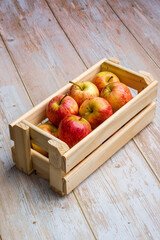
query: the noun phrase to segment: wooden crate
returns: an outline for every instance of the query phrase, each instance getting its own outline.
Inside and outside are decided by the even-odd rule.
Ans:
[[[129,102],[94,130],[76,145],[70,149],[67,144],[42,130],[36,126],[46,118],[46,106],[50,100],[50,99],[59,94],[63,94],[67,93],[72,84],[68,84],[46,99],[25,114],[9,125],[11,139],[14,141],[14,147],[12,147],[12,156],[17,168],[29,175],[34,171],[43,178],[49,180],[51,188],[62,195],[69,193],[108,159],[154,119],[156,104],[152,101],[156,98],[158,82],[154,80],[150,74],[142,71],[138,73],[121,66],[117,60],[110,58],[109,60],[103,59],[72,81],[76,82],[80,81],[91,80],[96,73],[107,70],[113,72],[119,77],[121,82],[136,90],[138,94]],[[31,143],[34,143],[44,149],[49,153],[49,159],[31,148]]]

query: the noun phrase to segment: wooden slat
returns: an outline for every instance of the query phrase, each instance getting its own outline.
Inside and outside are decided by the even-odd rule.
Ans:
[[[47,180],[49,180],[49,159],[36,151],[32,149],[31,150],[31,156],[33,164],[33,169],[36,170],[36,174],[37,174],[41,177]]]
[[[11,151],[13,162],[16,163],[15,149],[15,146],[13,146],[12,148],[11,146]]]
[[[14,137],[15,151],[15,155],[16,167],[20,170],[29,175],[30,174],[33,172],[32,162],[31,159],[31,149],[30,138],[29,127],[27,126],[23,123],[19,123],[14,126]]]
[[[137,90],[140,91],[146,87],[148,86],[148,84],[145,80],[143,75],[141,74],[139,74],[132,70],[126,68],[118,64],[119,65],[112,63],[108,62],[102,64],[101,71],[109,71],[115,73],[117,75],[121,82],[132,88]]]
[[[65,176],[65,172],[62,170],[63,158],[64,153],[70,148],[58,148],[56,142],[52,140],[51,139],[48,143],[49,147],[49,180],[50,186],[54,191],[60,193],[58,194],[64,195],[64,186],[62,178]]]
[[[43,149],[47,151],[48,151],[48,141],[52,139],[52,141],[56,144],[57,148],[64,152],[65,152],[70,149],[69,148],[67,144],[59,139],[48,133],[37,127],[31,123],[26,120],[22,120],[21,122],[25,124],[25,125],[29,127],[30,132],[30,136],[32,140],[32,143],[36,144],[42,148]]]
[[[107,1],[114,10],[116,13],[140,43],[157,63],[160,67],[160,61],[159,57],[160,53],[159,43],[160,35],[160,24],[159,26],[160,13],[159,8],[160,10],[160,2],[157,0],[148,1],[142,0],[136,1],[128,1],[126,0],[122,1],[114,0],[116,1],[109,0]]]
[[[86,137],[64,154],[64,158],[66,169],[63,170],[67,172],[75,166],[79,162],[95,149],[97,147],[110,136],[122,126],[138,112],[140,111],[150,103],[157,95],[157,81],[155,81],[152,83],[134,98],[124,106],[120,110],[115,113],[108,119],[102,124],[93,131]]]
[[[37,218],[35,211],[32,211],[33,207],[33,202],[28,199],[27,197],[30,193],[33,180],[29,178],[23,174],[15,168],[13,163],[12,158],[10,151],[10,142],[8,128],[8,123],[12,121],[22,114],[30,109],[32,105],[28,97],[17,73],[10,59],[2,41],[0,37],[0,106],[0,170],[1,174],[0,175],[1,189],[0,194],[1,204],[0,211],[1,219],[3,219],[0,224],[1,226],[0,234],[2,239],[24,239],[26,235],[30,239],[37,238],[42,240],[41,233],[41,226],[37,224],[36,229],[32,222]],[[32,199],[36,200],[36,194]],[[34,181],[36,181],[38,186],[38,181],[35,179]],[[34,209],[38,208],[35,205]],[[39,216],[41,215],[37,213]]]
[[[98,148],[80,163],[64,177],[65,183],[65,190],[67,194],[69,193],[85,179],[99,167],[116,152],[123,146],[148,124],[152,121],[155,115],[156,104],[153,102],[147,107],[143,110],[135,117],[131,120],[123,127],[108,140]]]

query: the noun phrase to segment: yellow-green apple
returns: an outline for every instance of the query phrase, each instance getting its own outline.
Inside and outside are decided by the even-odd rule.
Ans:
[[[107,100],[110,104],[112,108],[113,112],[115,112],[132,99],[132,96],[130,91],[128,87],[124,84],[120,82],[113,82],[115,83],[110,83],[106,85],[106,86],[101,92],[101,97],[102,97]]]
[[[78,105],[76,101],[71,97],[66,95],[59,95],[51,99],[47,106],[46,113],[46,114],[48,118],[54,125],[58,126],[61,120],[66,116],[71,114],[75,115],[78,114]]]
[[[100,72],[94,76],[93,81],[92,79],[92,83],[94,83],[97,87],[99,90],[100,93],[102,90],[106,85],[107,84],[111,82],[120,82],[119,78],[114,74],[115,73],[104,71],[106,72]]]
[[[89,100],[85,100],[80,107],[79,111],[79,115],[86,119],[91,125],[92,129],[96,128],[99,125],[107,119],[112,115],[112,109],[110,104],[105,99],[100,97],[97,97]]]
[[[76,102],[77,102],[79,106],[87,99],[92,99],[90,98],[98,97],[99,95],[99,91],[97,87],[91,82],[89,81],[79,82],[75,83],[70,81],[70,83],[72,83],[73,84],[70,90],[69,95],[74,98]]]
[[[58,138],[58,128],[52,124],[48,122],[44,123],[38,126],[38,127],[48,133],[49,133]],[[48,152],[47,152],[35,144],[32,143],[32,145],[33,149],[37,151],[43,155],[46,156],[48,156]]]
[[[58,135],[59,139],[60,139],[66,143],[67,143],[70,148],[72,147],[85,137],[91,132],[91,127],[88,121],[83,118],[79,116],[73,115],[67,115],[60,123],[60,124],[58,128]]]

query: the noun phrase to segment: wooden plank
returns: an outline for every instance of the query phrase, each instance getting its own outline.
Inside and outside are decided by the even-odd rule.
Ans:
[[[64,187],[63,180],[62,180],[65,175],[65,173],[62,169],[63,160],[63,156],[67,149],[68,150],[69,148],[69,146],[66,150],[65,148],[59,148],[54,140],[50,140],[48,141],[49,149],[49,176],[50,188],[51,188],[55,191],[62,195],[64,195]]]
[[[154,0],[150,1],[140,0],[136,2],[124,0],[125,1],[117,1],[119,0],[114,1],[108,0],[109,5],[111,6],[119,17],[131,32],[139,42],[146,50],[155,61],[160,67],[160,61],[159,57],[160,53],[159,43],[160,35],[160,28],[159,24],[160,14],[159,10],[160,6],[160,2],[158,0]],[[130,19],[129,21],[127,20]]]
[[[118,111],[115,113],[108,119],[102,124],[93,131],[86,137],[64,154],[64,158],[65,164],[63,165],[67,168],[63,171],[67,172],[75,166],[79,162],[83,159],[96,148],[104,141],[116,131],[121,127],[138,112],[140,111],[150,103],[157,95],[157,81],[155,81],[152,83],[135,97]]]
[[[66,33],[70,38],[76,49],[88,67],[100,59],[105,55],[107,57],[114,56],[119,59],[122,65],[135,70],[136,71],[143,70],[152,74],[154,78],[159,81],[159,77],[160,71],[131,34],[130,33],[108,5],[106,1],[102,0],[94,2],[85,1],[85,3],[80,1],[74,1],[74,3],[67,1],[63,3],[56,0],[52,1],[48,0],[49,4],[62,27]],[[149,163],[159,179],[160,179],[160,174],[159,170],[160,166],[159,158],[160,150],[156,135],[160,137],[160,125],[159,114],[158,112],[153,124],[146,128],[149,130],[143,132],[136,137],[136,143]],[[148,146],[149,139],[152,139],[152,150]],[[153,31],[157,31],[153,27],[150,32],[151,35]],[[147,2],[144,4],[150,6],[152,3]],[[159,94],[158,94],[158,105],[160,101]],[[134,17],[131,21],[135,23]],[[160,111],[159,106],[156,111]],[[71,16],[68,12],[72,12]],[[79,28],[79,32],[75,30]],[[149,41],[153,41],[151,37]],[[143,39],[144,43],[147,40]],[[152,4],[152,11],[154,7]],[[128,22],[128,17],[126,17],[126,18]],[[155,52],[158,52],[157,48]],[[156,21],[158,21],[157,17]]]
[[[117,75],[121,82],[132,88],[137,90],[140,91],[146,87],[148,86],[148,84],[144,78],[144,77],[141,73],[141,75],[132,70],[126,68],[118,64],[118,65],[113,63],[107,62],[103,64],[102,63],[101,71],[109,71],[115,73]]]
[[[61,150],[59,151],[65,152],[70,149],[69,148],[68,145],[59,139],[48,133],[39,128],[26,120],[22,120],[21,123],[23,123],[27,126],[29,127],[30,132],[30,136],[32,140],[32,143],[36,144],[45,150],[48,151],[48,141],[51,140],[52,140],[57,148]]]
[[[29,175],[33,172],[33,170],[31,158],[31,147],[30,138],[29,127],[22,123],[19,123],[14,126],[14,137],[15,151],[15,155],[16,167],[20,170]]]
[[[16,163],[16,159],[15,150],[15,146],[13,146],[12,148],[11,146],[11,150],[12,158],[13,162]]]
[[[147,125],[152,121],[155,115],[156,104],[153,102],[147,107],[143,110],[135,117],[130,121],[116,133],[92,153],[67,174],[64,178],[65,182],[65,190],[67,194],[69,193],[85,179],[99,167],[107,160],[116,152],[122,147],[140,131]]]
[[[1,239],[24,239],[26,235],[31,239],[35,238],[42,239],[40,226],[35,227],[32,223],[36,217],[35,212],[31,210],[32,208],[32,203],[29,201],[27,201],[27,194],[29,191],[29,186],[27,187],[28,184],[31,184],[32,180],[28,182],[27,181],[28,178],[14,167],[12,160],[10,149],[10,144],[8,128],[8,123],[20,115],[29,110],[32,106],[15,69],[0,38],[0,82],[0,149],[0,180],[1,184],[0,199],[1,203],[0,212],[1,218],[4,220],[0,222],[1,228]],[[24,187],[26,182],[26,193]]]
[[[33,169],[36,170],[36,174],[37,174],[41,177],[47,180],[49,180],[49,159],[36,151],[32,149],[31,150],[31,154],[33,165]]]
[[[0,40],[0,90],[0,171],[0,180],[1,184],[0,199],[1,204],[0,211],[1,219],[3,219],[0,224],[1,226],[1,235],[2,239],[12,240],[21,239],[31,239],[29,240],[37,239],[41,240],[47,239],[58,239],[62,232],[62,224],[64,228],[65,239],[69,238],[74,240],[78,236],[82,236],[82,238],[93,239],[93,235],[91,232],[73,194],[71,194],[66,198],[61,199],[49,189],[48,183],[34,175],[34,174],[29,177],[16,169],[13,163],[10,150],[10,141],[9,137],[8,124],[30,109],[32,106],[25,90],[4,46],[3,42]],[[77,221],[73,220],[73,216]]]

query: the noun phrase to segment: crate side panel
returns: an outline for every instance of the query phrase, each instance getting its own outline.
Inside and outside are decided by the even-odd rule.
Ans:
[[[148,86],[147,82],[145,80],[144,76],[141,74],[124,67],[123,66],[112,63],[111,64],[108,60],[101,65],[101,70],[104,71],[109,71],[115,73],[119,78],[121,82],[134,89],[140,91],[144,89],[144,88]]]
[[[98,127],[94,130],[86,137],[64,154],[65,159],[65,167],[64,171],[67,172],[73,168],[75,166],[83,159],[93,151],[109,137],[113,134],[121,127],[139,112],[147,106],[157,95],[157,81],[154,81],[154,82],[141,92],[134,98],[124,106],[115,113],[108,119]]]
[[[123,127],[108,140],[97,149],[85,159],[80,163],[64,177],[65,185],[65,191],[67,194],[70,192],[84,180],[99,167],[116,152],[123,146],[139,132],[152,121],[155,115],[156,106],[157,105],[153,102],[143,110],[135,117],[131,120]]]

